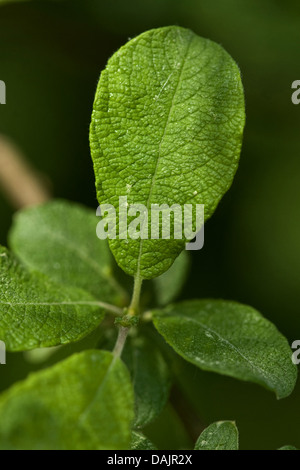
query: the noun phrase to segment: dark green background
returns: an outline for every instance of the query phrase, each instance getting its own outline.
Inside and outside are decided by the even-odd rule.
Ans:
[[[299,280],[300,266],[300,157],[300,107],[291,103],[291,83],[300,78],[300,1],[262,0],[89,0],[73,1],[38,1],[3,4],[0,9],[0,79],[7,83],[7,105],[0,105],[0,133],[9,136],[21,149],[35,168],[45,174],[51,182],[53,195],[81,202],[96,208],[94,181],[88,145],[88,131],[93,98],[99,74],[111,54],[129,38],[150,28],[174,24],[189,27],[199,34],[223,45],[240,66],[246,95],[247,121],[240,167],[230,192],[225,196],[213,218],[206,226],[204,250],[192,254],[192,270],[182,297],[211,296],[237,300],[254,306],[275,323],[291,342],[300,338],[299,306],[300,302]],[[273,395],[254,385],[242,383],[187,367],[180,363],[176,365],[182,388],[198,411],[203,426],[215,420],[236,419],[240,432],[241,449],[272,449],[288,443],[300,447],[299,425],[300,417],[300,387],[288,398],[278,402]],[[182,429],[167,409],[163,418],[148,431],[160,446],[174,446]],[[9,355],[7,366],[1,366],[0,375],[3,389],[16,378],[25,376],[28,369],[21,355]],[[13,210],[0,192],[0,243],[5,244]]]

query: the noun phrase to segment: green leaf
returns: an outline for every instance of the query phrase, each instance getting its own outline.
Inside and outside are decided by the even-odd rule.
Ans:
[[[182,419],[182,418],[169,401],[159,417],[147,427],[147,437],[159,447],[159,449],[191,449],[194,443],[191,438],[190,433]]]
[[[126,345],[122,356],[131,374],[135,396],[135,413],[136,415],[134,424],[138,428],[144,427],[155,419],[161,412],[165,406],[169,396],[170,384],[170,375],[168,367],[161,353],[154,343],[144,336],[130,339]]]
[[[197,441],[195,445],[195,450],[238,450],[239,443],[239,439],[238,430],[234,422],[228,421],[221,421],[213,423],[209,426],[202,432]]]
[[[242,380],[255,382],[275,392],[278,398],[286,397],[291,393],[295,385],[298,370],[291,360],[291,352],[288,342],[272,323],[263,318],[261,314],[251,307],[234,302],[219,300],[195,300],[179,303],[153,312],[155,326],[177,353],[188,361],[205,370],[216,372]]]
[[[96,300],[88,293],[80,289],[61,286],[51,281],[45,276],[39,273],[30,272],[6,249],[0,246],[0,279],[1,283],[0,298],[0,339],[5,342],[7,350],[17,351],[63,344],[78,340],[97,327],[103,318],[106,304]]]
[[[108,449],[125,449],[129,448],[131,436],[131,421],[133,417],[133,394],[128,372],[123,363],[108,352],[91,350],[76,355],[44,371],[32,374],[26,380],[15,385],[0,397],[0,449],[30,449],[35,450],[56,449],[60,450],[79,449],[87,450]]]
[[[156,448],[152,443],[152,442],[145,437],[142,433],[133,431],[132,436],[131,446],[131,450],[156,450]]]
[[[239,69],[231,57],[216,43],[198,36],[189,30],[173,26],[148,31],[130,41],[112,56],[101,75],[95,99],[90,130],[90,142],[96,180],[97,197],[101,204],[107,203],[114,206],[118,216],[119,196],[127,196],[127,204],[143,204],[149,211],[152,204],[180,204],[205,205],[205,221],[213,214],[220,200],[231,185],[238,163],[245,117],[243,92]],[[108,243],[118,263],[126,273],[141,278],[150,279],[159,275],[168,269],[185,246],[185,240],[151,239],[121,239],[117,237]],[[142,221],[140,229],[147,227]],[[126,231],[121,230],[121,236],[126,235]],[[148,218],[149,235],[151,225]]]
[[[84,289],[103,301],[108,301],[114,303],[118,303],[127,296],[112,275],[112,259],[107,243],[97,238],[96,231],[98,220],[95,212],[81,205],[61,200],[54,200],[42,205],[24,209],[16,215],[9,236],[10,246],[20,259],[32,270],[40,271],[57,282]]]
[[[190,265],[190,259],[189,255],[187,251],[183,251],[176,259],[172,266],[164,273],[158,277],[153,280],[155,294],[159,306],[163,306],[168,304],[175,299],[179,295],[186,280],[188,273]]]
[[[290,445],[285,445],[287,446],[284,446],[278,449],[279,450],[299,450],[295,447]]]

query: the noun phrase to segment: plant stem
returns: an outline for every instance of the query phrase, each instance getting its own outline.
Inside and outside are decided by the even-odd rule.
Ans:
[[[114,348],[113,351],[114,356],[116,357],[120,357],[122,353],[125,343],[129,330],[129,328],[126,328],[122,326],[119,329],[118,337]]]
[[[136,276],[134,280],[134,287],[131,302],[128,309],[128,313],[133,316],[138,314],[139,312],[139,308],[140,296],[142,284],[143,279],[141,277],[137,276]]]
[[[133,317],[139,315],[139,307],[140,297],[142,282],[142,277],[136,276],[134,282],[134,287],[131,302],[128,308],[127,315]],[[131,326],[120,326],[118,335],[116,343],[114,348],[113,353],[115,357],[120,357],[122,353],[130,327]]]
[[[128,308],[128,315],[134,316],[139,314],[140,297],[143,279],[137,275],[134,279],[134,284],[132,296],[130,304]],[[124,348],[125,343],[130,327],[124,326],[120,326],[119,331],[118,337],[114,348],[113,353],[115,357],[120,357]]]

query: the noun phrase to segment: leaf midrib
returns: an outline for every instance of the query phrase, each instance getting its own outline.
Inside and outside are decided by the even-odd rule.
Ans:
[[[262,375],[264,379],[271,379],[272,384],[273,383],[271,375],[266,371],[257,366],[248,358],[232,343],[215,330],[209,327],[198,320],[188,317],[185,316],[184,319],[185,321],[193,323],[198,325],[206,331],[216,335],[220,340],[222,342],[226,344],[233,350],[253,368],[253,370],[257,370]]]
[[[0,301],[0,305],[5,305],[13,307],[16,306],[25,306],[23,307],[32,306],[53,306],[72,305],[77,306],[75,305],[80,305],[95,306],[109,310],[114,312],[119,315],[122,310],[115,306],[104,302],[98,301],[88,301],[82,300],[84,301],[72,301],[50,302],[10,302]]]
[[[111,361],[101,381],[94,392],[92,397],[89,402],[81,412],[79,416],[78,417],[78,422],[80,423],[88,412],[95,402],[100,391],[103,387],[105,383],[106,383],[110,373],[114,366],[116,362],[117,358],[117,356],[111,356]]]
[[[186,51],[183,58],[179,74],[178,82],[175,89],[170,108],[162,136],[161,140],[159,144],[158,155],[155,168],[150,187],[149,195],[147,201],[146,207],[147,209],[147,214],[149,211],[150,203],[153,192],[154,187],[156,180],[158,169],[161,158],[161,150],[162,146],[170,120],[171,115],[174,107],[174,103],[177,93],[182,81],[182,77],[184,68],[189,51],[191,44],[193,40],[193,36],[191,35]],[[143,249],[143,243],[144,239],[141,239],[139,251],[137,261],[137,267],[136,278],[141,278],[140,274],[141,268],[141,260]],[[143,225],[141,228],[141,233],[143,233],[145,224],[146,217],[143,221]],[[148,223],[148,219],[146,222]]]

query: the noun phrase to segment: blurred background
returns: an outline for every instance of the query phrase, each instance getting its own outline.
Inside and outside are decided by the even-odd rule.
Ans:
[[[206,224],[204,250],[193,252],[191,272],[180,298],[215,297],[235,300],[252,305],[277,325],[291,343],[300,337],[299,305],[300,301],[299,275],[300,271],[300,107],[291,103],[291,83],[300,78],[300,5],[298,0],[145,0],[94,0],[6,2],[0,0],[0,78],[7,86],[6,105],[0,105],[0,243],[4,245],[14,211],[32,200],[42,201],[51,195],[76,201],[97,208],[88,140],[88,131],[94,95],[99,75],[111,55],[130,38],[150,28],[174,24],[191,28],[195,32],[219,43],[234,57],[241,69],[246,98],[247,120],[240,166],[231,189],[221,202],[213,218]],[[159,420],[150,426],[148,433],[161,448],[174,448],[185,433],[183,419],[193,409],[204,426],[216,420],[234,419],[239,426],[241,449],[275,449],[285,444],[293,444],[300,449],[300,385],[288,399],[279,401],[270,393],[255,386],[201,371],[178,360],[175,366],[180,394],[187,398],[190,408],[178,415],[170,405]],[[7,365],[0,370],[0,389],[4,389],[16,380],[25,377],[30,369],[22,354],[10,354]],[[18,171],[27,176],[18,180]]]

